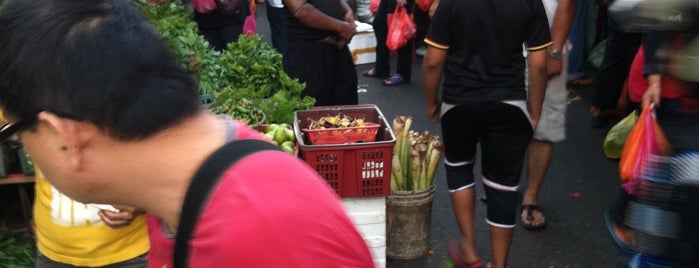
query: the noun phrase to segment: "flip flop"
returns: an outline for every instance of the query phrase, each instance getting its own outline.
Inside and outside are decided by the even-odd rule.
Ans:
[[[379,78],[383,78],[388,76],[380,76],[376,71],[376,67],[375,67],[371,69],[363,72],[362,75],[366,77]]]
[[[402,75],[395,73],[397,74],[395,74],[386,80],[384,80],[383,85],[386,86],[394,86],[404,84],[408,82],[408,81],[403,78]]]
[[[534,220],[533,213],[532,213],[534,210],[539,211],[543,216],[543,209],[542,207],[538,205],[528,204],[524,204],[523,206],[522,204],[522,209],[526,216],[526,220],[530,222]],[[537,225],[527,224],[523,222],[522,224],[525,229],[534,230],[541,229],[545,227],[546,225],[546,221],[544,217],[544,221],[541,224]]]
[[[464,268],[482,268],[484,264],[480,259],[474,262],[469,263],[463,258],[461,250],[461,246],[455,242],[451,242],[448,247],[448,251],[450,260],[457,266],[455,267]]]

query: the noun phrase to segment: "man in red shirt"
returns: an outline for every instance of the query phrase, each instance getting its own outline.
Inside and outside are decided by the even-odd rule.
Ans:
[[[56,189],[76,200],[85,203],[122,204],[145,210],[150,214],[151,252],[150,267],[172,267],[172,234],[177,231],[184,198],[196,172],[213,153],[230,141],[240,139],[262,139],[261,135],[243,124],[210,113],[200,105],[196,81],[175,59],[138,10],[127,0],[42,0],[36,1],[8,0],[0,10],[0,105],[10,123],[1,128],[0,141],[16,133],[27,151]],[[189,244],[189,267],[373,267],[372,257],[364,241],[344,211],[337,197],[319,176],[300,160],[280,151],[265,151],[248,156],[227,169],[206,199]]]

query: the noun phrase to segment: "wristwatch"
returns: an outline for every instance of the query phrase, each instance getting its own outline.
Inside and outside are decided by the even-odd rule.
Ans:
[[[548,55],[555,59],[561,60],[562,58],[562,52],[559,50],[553,49],[549,49],[548,51]]]

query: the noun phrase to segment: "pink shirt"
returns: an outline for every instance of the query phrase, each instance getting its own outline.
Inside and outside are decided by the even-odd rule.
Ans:
[[[284,152],[261,152],[245,158],[229,169],[212,192],[211,200],[206,204],[190,240],[190,250],[189,267],[374,267],[372,257],[363,239],[347,215],[335,193],[317,173],[303,162]],[[149,267],[172,267],[174,236],[166,234],[160,220],[150,214],[148,220],[151,243]],[[246,126],[238,128],[236,138],[262,137],[259,133]]]

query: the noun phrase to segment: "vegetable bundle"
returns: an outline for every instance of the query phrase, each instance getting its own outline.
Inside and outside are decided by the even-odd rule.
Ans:
[[[393,121],[393,130],[396,135],[396,144],[393,149],[391,187],[391,191],[418,191],[426,189],[432,186],[434,181],[434,177],[441,158],[443,148],[438,136],[431,135],[429,131],[425,131],[421,134],[410,129],[413,119],[411,116],[398,116]]]

